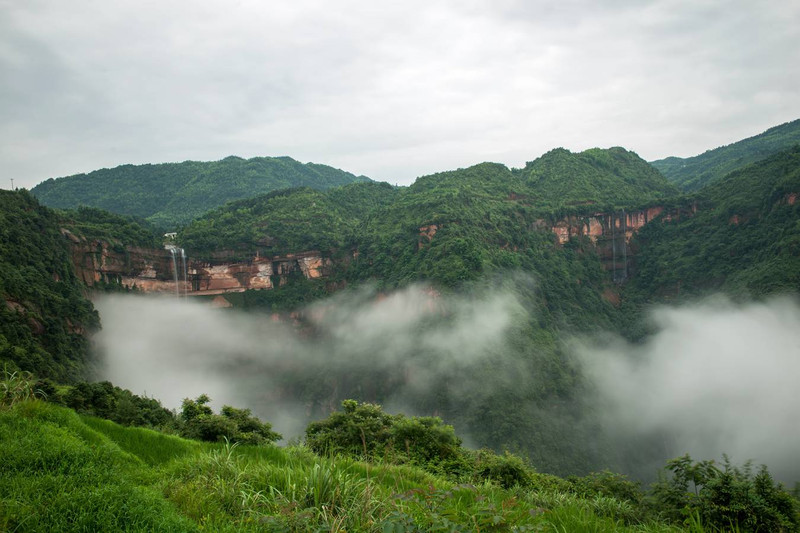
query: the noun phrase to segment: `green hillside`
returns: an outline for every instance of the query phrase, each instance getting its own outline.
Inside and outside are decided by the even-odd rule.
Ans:
[[[357,229],[372,211],[388,203],[394,194],[395,189],[385,183],[366,182],[351,184],[324,192],[305,187],[277,191],[251,199],[234,202],[206,213],[185,227],[180,234],[181,245],[195,257],[205,257],[221,251],[232,251],[239,256],[250,257],[258,252],[264,255],[275,255],[312,250],[327,251],[353,245]]]
[[[603,532],[710,532],[733,527],[740,531],[798,531],[797,503],[779,486],[775,486],[766,470],[757,474],[683,458],[668,465],[675,476],[645,492],[621,476],[606,472],[566,480],[537,473],[516,456],[464,451],[474,459],[472,473],[453,471],[449,474],[429,473],[424,466],[397,465],[386,459],[356,458],[344,451],[319,456],[306,446],[284,448],[190,441],[143,428],[125,427],[37,400],[0,403],[0,529],[7,531],[53,532],[84,531],[271,531],[304,532],[323,531],[376,533],[445,531],[460,532],[584,531]],[[313,427],[350,427],[370,441],[380,433],[380,425],[391,431],[417,430],[433,436],[436,422],[384,416],[376,405],[345,406],[345,411]],[[426,450],[424,441],[406,441],[406,449]],[[698,484],[689,488],[687,474]],[[727,504],[735,496],[736,507]]]
[[[737,169],[789,148],[793,145],[800,143],[800,118],[769,129],[758,135],[721,147],[714,149],[693,157],[686,158],[670,157],[650,163],[672,182],[685,191],[695,191]]]
[[[706,186],[696,197],[697,213],[693,216],[659,224],[647,225],[636,238],[641,248],[637,258],[638,271],[628,287],[629,292],[648,299],[704,294],[719,290],[742,296],[756,296],[781,292],[797,292],[800,288],[800,200],[800,145],[738,170]]]
[[[172,229],[187,222],[209,210],[222,205],[229,201],[247,198],[290,187],[309,187],[320,190],[357,181],[369,180],[328,166],[310,163],[302,164],[288,157],[260,157],[247,160],[232,156],[216,162],[202,162],[188,161],[180,163],[128,165],[55,179],[49,179],[34,187],[32,193],[45,205],[58,208],[97,207],[114,213],[145,218],[162,229]]]
[[[596,206],[600,210],[612,210],[619,207],[639,205],[660,200],[677,194],[678,190],[661,175],[635,154],[619,147],[604,150],[595,148],[576,154],[562,148],[558,148],[527,164],[522,171],[522,177],[530,188],[537,206],[565,207],[588,205]]]
[[[18,369],[35,372],[38,376],[63,381],[75,380],[86,376],[89,341],[87,335],[99,326],[98,317],[91,304],[85,297],[85,288],[76,278],[66,244],[66,240],[60,231],[60,217],[53,211],[42,206],[26,191],[4,191],[0,192],[0,364],[8,365],[9,369]]]

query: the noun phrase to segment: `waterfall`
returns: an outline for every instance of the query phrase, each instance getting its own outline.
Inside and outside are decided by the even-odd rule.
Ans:
[[[186,297],[188,292],[187,282],[188,280],[188,274],[186,262],[186,257],[184,249],[180,248],[182,268],[184,291],[184,297]]]
[[[177,255],[177,250],[175,247],[171,247],[170,249],[173,271],[176,292],[176,297],[180,299],[180,295],[178,281]]]

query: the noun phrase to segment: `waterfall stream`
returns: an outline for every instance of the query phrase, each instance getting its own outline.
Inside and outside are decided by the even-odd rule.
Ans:
[[[184,281],[184,298],[188,292],[188,288],[185,287],[188,275],[185,250],[172,245],[168,246],[171,256],[173,274],[173,278],[175,283],[176,298],[181,298],[180,282]],[[178,257],[178,253],[180,253],[180,272],[177,257]]]

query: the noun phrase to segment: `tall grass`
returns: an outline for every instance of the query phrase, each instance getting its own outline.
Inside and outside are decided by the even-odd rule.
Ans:
[[[4,366],[3,372],[0,376],[0,407],[7,407],[19,402],[29,400],[36,398],[46,398],[46,394],[41,389],[37,389],[35,385],[36,381],[34,377],[30,372],[24,371],[9,371],[8,367]]]
[[[194,531],[196,526],[179,515],[146,480],[153,478],[142,462],[123,451],[111,441],[84,425],[75,413],[67,409],[39,402],[21,402],[0,411],[0,503],[0,531],[60,532],[65,531]]]
[[[123,450],[134,455],[150,465],[160,465],[191,453],[198,453],[201,449],[201,444],[196,441],[191,441],[145,428],[133,427],[125,427],[110,421],[90,416],[81,416],[82,420],[87,426],[104,435],[119,446]]]

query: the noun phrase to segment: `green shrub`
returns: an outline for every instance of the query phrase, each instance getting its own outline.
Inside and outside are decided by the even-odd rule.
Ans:
[[[212,442],[226,440],[232,443],[259,444],[274,442],[283,437],[279,434],[273,431],[270,424],[252,416],[250,409],[239,409],[229,406],[223,406],[220,415],[214,414],[212,410],[208,405],[210,398],[203,393],[196,400],[184,399],[180,416],[182,424],[180,430],[181,435],[188,438]]]

